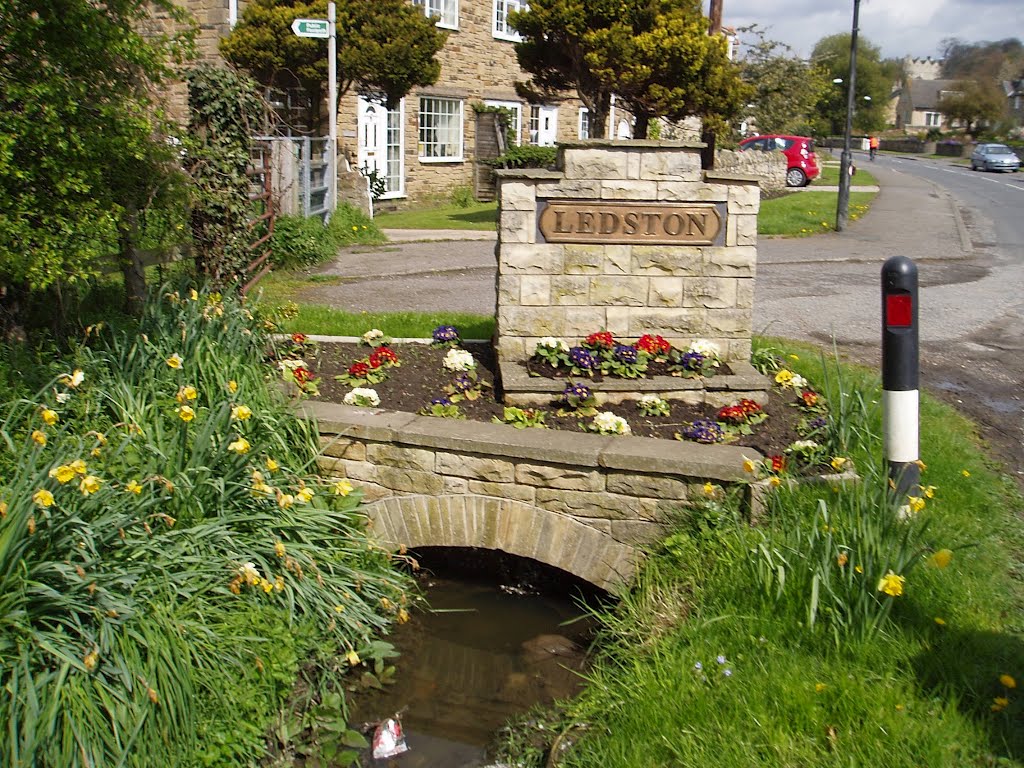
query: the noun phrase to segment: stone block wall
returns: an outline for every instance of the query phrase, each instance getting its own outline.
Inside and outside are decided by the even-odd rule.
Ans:
[[[609,330],[618,336],[634,339],[645,333],[660,334],[681,348],[700,337],[718,343],[725,361],[749,361],[756,258],[757,222],[760,198],[758,176],[701,171],[700,144],[641,141],[592,141],[560,145],[558,170],[499,171],[497,351],[501,364],[528,359],[540,338],[552,335],[573,343],[598,330]],[[722,216],[722,235],[709,245],[579,242],[546,242],[537,223],[544,206],[555,200],[606,203],[714,204]]]
[[[787,159],[781,152],[763,152],[753,151],[741,152],[730,150],[717,150],[715,156],[715,168],[718,172],[739,173],[752,175],[759,178],[761,189],[771,191],[785,190],[786,184]]]
[[[319,471],[328,477],[347,478],[362,490],[366,513],[378,538],[391,546],[467,546],[493,548],[546,562],[612,591],[630,580],[642,546],[661,539],[671,518],[705,495],[705,482],[723,487],[747,482],[742,469],[743,458],[761,459],[755,449],[630,437],[615,437],[537,429],[518,430],[508,425],[459,421],[318,402],[306,403],[305,412],[318,420],[322,444]]]

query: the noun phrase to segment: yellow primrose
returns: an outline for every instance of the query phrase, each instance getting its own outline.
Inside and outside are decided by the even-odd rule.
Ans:
[[[44,447],[47,443],[47,439],[46,434],[39,430],[34,430],[31,434],[31,439],[37,444]]]
[[[333,491],[335,495],[346,496],[353,491],[353,487],[350,481],[346,479],[337,480],[333,485]]]
[[[83,495],[87,496],[97,492],[99,490],[102,480],[94,475],[86,475],[80,482],[80,490]]]
[[[1006,674],[1002,674],[999,678],[1000,683],[1005,687],[1009,689],[1014,689],[1017,685],[1015,679],[1010,675]]]
[[[793,379],[794,374],[790,371],[786,369],[781,369],[783,370],[778,371],[775,377],[775,382],[781,384],[785,384],[789,382]]]
[[[181,356],[177,353],[174,353],[165,361],[168,366],[173,369],[181,369],[183,360]]]
[[[706,482],[703,487],[703,491],[706,497],[713,497],[715,494],[715,488],[713,484],[709,482]]]
[[[252,415],[252,410],[247,406],[243,404],[232,406],[231,413],[231,418],[243,421],[249,419]]]
[[[929,558],[929,563],[938,568],[943,569],[949,565],[952,559],[953,555],[952,551],[944,548],[937,551]]]
[[[141,494],[142,490],[142,486],[137,481],[133,479],[126,484],[125,489],[128,492],[136,494],[136,495]]]
[[[886,575],[879,580],[877,590],[893,597],[899,596],[903,594],[903,586],[906,579],[890,570]]]
[[[51,469],[48,473],[50,477],[55,478],[59,483],[64,484],[68,482],[74,478],[76,473],[70,466],[62,465]]]
[[[236,453],[240,455],[244,455],[250,450],[251,446],[248,440],[243,437],[240,437],[228,445],[228,450]]]
[[[176,411],[179,417],[183,422],[188,423],[194,420],[196,414],[193,408],[187,405],[181,405]]]
[[[197,399],[197,391],[195,387],[190,385],[180,387],[176,395],[176,400],[181,404]]]
[[[47,408],[43,408],[41,411],[41,417],[45,424],[51,427],[59,421],[59,415],[51,409]]]
[[[34,493],[32,497],[33,502],[42,507],[49,507],[53,505],[55,500],[53,495],[49,490],[41,489]]]

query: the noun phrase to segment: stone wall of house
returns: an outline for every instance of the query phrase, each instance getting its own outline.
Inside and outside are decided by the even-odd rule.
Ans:
[[[573,343],[602,328],[622,337],[635,338],[646,333],[659,334],[683,349],[698,337],[718,343],[724,359],[739,364],[750,360],[756,256],[757,222],[760,198],[757,176],[700,170],[700,144],[641,141],[592,141],[561,145],[557,171],[499,171],[498,285],[496,347],[501,367],[528,359],[540,338],[554,336]],[[682,203],[712,203],[722,212],[724,235],[712,245],[658,244],[546,243],[537,226],[541,208],[554,200],[673,204]]]
[[[362,491],[365,511],[379,540],[394,547],[450,546],[491,548],[546,562],[612,591],[631,579],[640,548],[665,536],[667,525],[697,500],[708,498],[704,483],[712,483],[712,494],[747,482],[742,467],[744,458],[759,460],[761,455],[749,448],[535,429],[518,430],[508,425],[460,421],[311,401],[303,408],[319,425],[322,447],[319,469],[327,477],[348,479]]]
[[[741,152],[730,150],[717,150],[715,156],[715,171],[747,174],[759,177],[761,190],[776,191],[784,189],[786,185],[785,180],[787,168],[787,160],[781,152],[761,152],[753,151]]]

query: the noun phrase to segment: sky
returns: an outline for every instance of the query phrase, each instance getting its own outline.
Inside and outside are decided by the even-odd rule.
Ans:
[[[859,14],[859,36],[880,48],[882,58],[924,57],[941,58],[943,39],[954,37],[968,43],[999,40],[1015,37],[1024,41],[1024,0],[861,0]],[[766,31],[765,38],[789,44],[799,56],[809,56],[816,42],[822,38],[837,33],[850,33],[852,26],[854,0],[723,0],[723,26],[740,27],[756,24]]]

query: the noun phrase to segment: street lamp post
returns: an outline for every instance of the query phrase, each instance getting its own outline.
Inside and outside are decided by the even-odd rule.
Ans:
[[[848,81],[847,108],[844,137],[844,147],[841,156],[839,187],[836,218],[836,230],[841,232],[845,229],[848,218],[849,199],[851,178],[851,137],[855,95],[857,38],[860,0],[854,0],[854,4],[850,51],[850,72]]]

